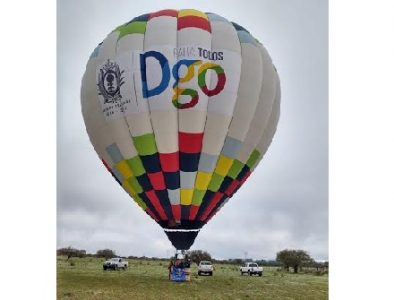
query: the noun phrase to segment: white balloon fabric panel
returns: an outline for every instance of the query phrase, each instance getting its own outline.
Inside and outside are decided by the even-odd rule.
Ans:
[[[82,111],[88,133],[95,150],[108,170],[140,207],[164,228],[199,229],[227,202],[247,179],[267,150],[275,132],[279,117],[280,99],[280,89],[279,78],[266,49],[242,27],[218,15],[190,9],[180,10],[164,10],[139,16],[115,29],[93,52],[88,62],[82,82],[81,95]]]

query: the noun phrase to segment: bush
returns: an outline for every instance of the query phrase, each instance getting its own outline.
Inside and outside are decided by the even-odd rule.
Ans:
[[[286,270],[289,270],[289,267],[293,267],[294,273],[298,273],[299,270],[304,266],[310,265],[314,263],[314,261],[305,250],[298,250],[286,249],[277,253],[276,260],[276,261],[281,263]]]
[[[107,259],[111,258],[116,256],[116,255],[115,251],[114,251],[110,249],[101,249],[103,250],[98,250],[96,253],[96,257],[101,257]]]
[[[313,274],[320,271],[321,270],[317,271],[316,270],[315,268],[304,268],[303,271],[303,273],[308,274]]]
[[[319,271],[315,271],[314,274],[314,275],[319,276],[321,276],[329,273],[328,272],[327,270],[317,270]]]
[[[57,255],[60,256],[67,256],[67,260],[68,260],[72,257],[77,257],[82,258],[86,256],[86,250],[81,250],[70,247],[66,247],[68,248],[61,248],[57,250]]]
[[[200,261],[207,260],[211,261],[212,259],[211,255],[206,251],[198,250],[192,250],[187,253],[189,259],[193,262],[199,265]]]

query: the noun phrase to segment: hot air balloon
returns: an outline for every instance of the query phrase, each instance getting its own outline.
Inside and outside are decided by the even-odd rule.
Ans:
[[[216,14],[190,9],[177,10],[167,9],[139,16],[113,30],[94,50],[88,61],[82,81],[81,94],[82,113],[90,140],[103,164],[121,186],[141,208],[163,228],[173,246],[178,250],[186,250],[190,248],[201,228],[217,213],[245,182],[263,157],[273,138],[279,118],[280,104],[280,86],[278,74],[266,49],[243,27]]]

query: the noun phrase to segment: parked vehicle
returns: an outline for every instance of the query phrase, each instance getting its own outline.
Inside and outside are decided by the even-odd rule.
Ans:
[[[104,271],[109,269],[116,270],[121,269],[126,270],[128,267],[128,262],[125,260],[121,258],[111,258],[103,263],[103,269]]]
[[[214,268],[211,262],[209,261],[201,261],[198,266],[198,275],[207,274],[212,277]]]
[[[240,266],[240,270],[241,274],[242,275],[246,273],[251,276],[255,274],[262,276],[263,272],[263,267],[259,267],[257,263],[249,262],[247,262]]]

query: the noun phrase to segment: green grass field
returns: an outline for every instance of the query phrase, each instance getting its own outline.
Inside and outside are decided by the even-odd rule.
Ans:
[[[102,271],[102,259],[88,257],[84,258],[71,258],[68,262],[65,257],[57,257],[57,299],[136,299],[157,299],[161,300],[172,299],[311,299],[328,299],[328,275],[301,274],[285,273],[273,268],[265,267],[263,277],[242,275],[238,272],[238,266],[221,264],[215,264],[214,276],[198,276],[196,264],[192,265],[192,278],[190,282],[178,283],[169,281],[167,266],[168,262],[143,260],[129,260],[129,269],[125,271]]]

